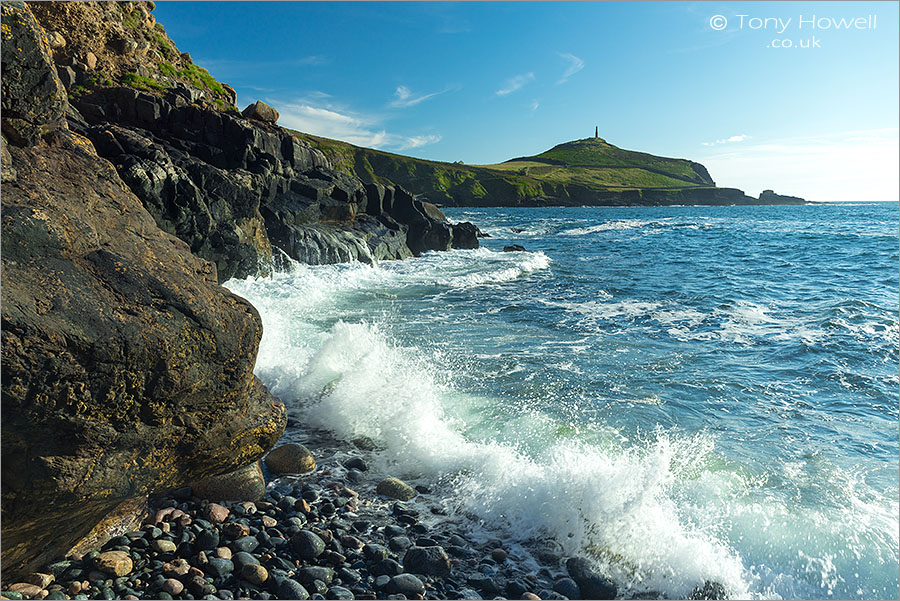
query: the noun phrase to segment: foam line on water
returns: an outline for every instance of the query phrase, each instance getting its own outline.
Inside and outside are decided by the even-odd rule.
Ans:
[[[481,251],[450,253],[379,266],[295,266],[290,273],[229,283],[234,291],[250,299],[259,310],[265,326],[256,372],[304,423],[327,428],[343,438],[370,437],[385,448],[378,459],[382,471],[403,477],[443,481],[461,515],[471,515],[517,539],[556,537],[568,552],[587,551],[620,583],[639,591],[659,590],[672,597],[683,597],[706,578],[721,581],[735,597],[814,597],[830,592],[853,596],[880,596],[884,591],[856,591],[853,580],[889,582],[896,576],[881,573],[896,565],[898,509],[868,485],[865,476],[810,461],[785,466],[787,481],[825,482],[820,488],[834,491],[837,513],[772,493],[772,475],[724,464],[716,452],[716,438],[708,433],[688,435],[659,430],[637,439],[610,437],[605,445],[556,435],[554,423],[540,416],[522,418],[501,442],[472,432],[473,415],[486,414],[492,399],[478,399],[453,389],[455,365],[428,359],[418,347],[397,344],[384,324],[337,320],[361,291],[421,286],[452,288],[452,278],[521,266],[534,257]],[[581,307],[591,312],[654,318],[662,325],[706,323],[698,314],[649,304],[645,306]],[[753,326],[765,326],[774,318],[764,305],[734,304],[718,317]],[[542,440],[538,445],[515,445],[516,438]]]

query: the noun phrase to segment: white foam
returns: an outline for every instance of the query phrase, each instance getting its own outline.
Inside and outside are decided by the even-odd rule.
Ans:
[[[254,298],[267,326],[257,371],[290,405],[290,410],[311,426],[327,428],[346,440],[365,435],[385,447],[379,468],[404,478],[453,479],[454,500],[462,514],[474,515],[515,540],[556,538],[568,553],[588,551],[619,583],[641,590],[663,590],[674,596],[686,596],[697,583],[709,578],[721,581],[738,595],[746,593],[741,562],[735,553],[700,529],[685,525],[668,490],[680,470],[710,450],[713,442],[704,436],[674,440],[661,431],[645,443],[611,452],[573,440],[555,441],[557,427],[540,418],[526,423],[541,430],[530,435],[542,439],[540,454],[529,457],[512,445],[466,439],[459,415],[447,402],[455,397],[417,349],[392,345],[379,327],[370,324],[337,322],[329,331],[314,335],[294,329],[297,337],[290,341],[275,330],[285,312]],[[289,344],[277,352],[270,344]]]
[[[733,597],[815,597],[831,591],[844,595],[856,593],[853,582],[889,582],[897,576],[883,573],[896,566],[898,510],[894,493],[880,496],[864,480],[833,465],[812,472],[811,462],[789,462],[781,475],[834,493],[834,501],[809,505],[774,492],[766,483],[771,474],[753,474],[721,465],[711,433],[687,435],[659,430],[632,441],[588,420],[573,428],[573,435],[559,436],[564,424],[537,413],[526,413],[504,422],[498,438],[490,409],[498,399],[479,398],[453,389],[455,365],[423,356],[421,349],[403,347],[392,340],[388,326],[363,322],[364,316],[337,322],[333,315],[352,315],[357,294],[427,285],[452,290],[455,278],[519,269],[521,278],[535,256],[481,250],[448,253],[374,267],[359,265],[311,267],[295,266],[290,273],[229,283],[229,287],[251,300],[261,313],[265,327],[256,372],[304,423],[328,429],[343,438],[370,437],[384,447],[375,467],[387,474],[445,482],[460,515],[472,515],[514,540],[556,538],[568,552],[589,552],[618,582],[635,592],[655,590],[682,599],[707,578],[724,583]],[[657,302],[603,299],[586,303],[553,303],[588,319],[644,319],[676,331],[707,327],[707,335],[722,337],[728,326],[747,341],[796,326],[764,304],[738,303],[707,315]],[[891,592],[861,590],[857,596],[877,597]],[[652,395],[631,402],[653,404],[663,401]]]

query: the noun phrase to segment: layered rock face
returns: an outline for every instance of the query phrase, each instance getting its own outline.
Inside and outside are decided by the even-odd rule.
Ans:
[[[478,247],[473,226],[451,224],[428,215],[424,205],[403,189],[363,184],[359,179],[333,170],[323,154],[275,124],[195,103],[179,89],[159,96],[123,87],[100,88],[71,101],[80,114],[70,118],[70,127],[91,139],[100,155],[112,161],[120,175],[155,218],[160,227],[187,242],[194,253],[217,264],[220,281],[267,271],[280,251],[301,263],[320,264],[357,260],[367,262],[408,257],[429,250]]]
[[[2,560],[5,578],[62,555],[125,500],[239,468],[260,458],[279,438],[285,425],[284,409],[251,373],[262,331],[259,316],[250,304],[217,285],[216,266],[193,255],[185,242],[164,232],[108,161],[98,156],[90,140],[66,128],[64,115],[70,111],[53,64],[47,35],[24,4],[2,3],[3,49],[2,340]]]

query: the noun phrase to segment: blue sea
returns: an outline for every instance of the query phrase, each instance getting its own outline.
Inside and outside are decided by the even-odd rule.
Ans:
[[[898,342],[898,203],[770,207],[634,207],[447,210],[450,219],[472,221],[490,235],[478,250],[459,250],[377,265],[293,266],[274,276],[226,283],[258,308],[265,326],[256,372],[303,424],[326,429],[347,440],[367,436],[381,447],[374,462],[384,473],[438,485],[459,522],[516,541],[554,541],[567,553],[587,554],[617,581],[624,596],[658,593],[683,598],[706,580],[720,581],[737,598],[898,598],[898,479]],[[509,244],[522,244],[528,252],[501,252]]]

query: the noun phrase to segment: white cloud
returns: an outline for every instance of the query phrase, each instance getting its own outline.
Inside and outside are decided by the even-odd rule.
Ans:
[[[708,146],[713,146],[725,144],[742,142],[747,140],[752,137],[745,134],[739,135],[734,135],[727,138],[718,139],[714,141],[710,142],[701,142],[701,145]]]
[[[724,147],[704,157],[700,156],[695,158],[707,167],[718,185],[739,188],[754,196],[764,189],[770,188],[780,193],[799,196],[811,201],[863,201],[900,200],[900,145],[897,127],[874,130],[843,132],[816,136],[768,141],[756,144]]]
[[[539,108],[540,104],[538,100],[533,100],[530,106],[531,112],[535,111]]]
[[[360,146],[399,151],[420,147],[440,141],[442,136],[435,134],[407,136],[386,131],[380,124],[380,119],[331,108],[316,107],[305,99],[294,103],[281,103],[276,105],[280,113],[279,124],[303,132],[344,141]]]
[[[535,79],[534,72],[528,72],[530,73],[521,74],[511,78],[506,81],[503,87],[496,91],[496,95],[501,96],[507,95],[518,90],[531,81]]]
[[[570,63],[563,74],[561,78],[556,84],[561,84],[567,81],[570,77],[584,68],[584,61],[580,58],[569,53],[558,53],[559,55]]]
[[[416,96],[414,96],[412,92],[408,87],[402,85],[397,87],[394,100],[389,105],[396,108],[404,108],[414,106],[428,99],[443,93],[449,90],[449,88],[439,92],[435,92]]]

